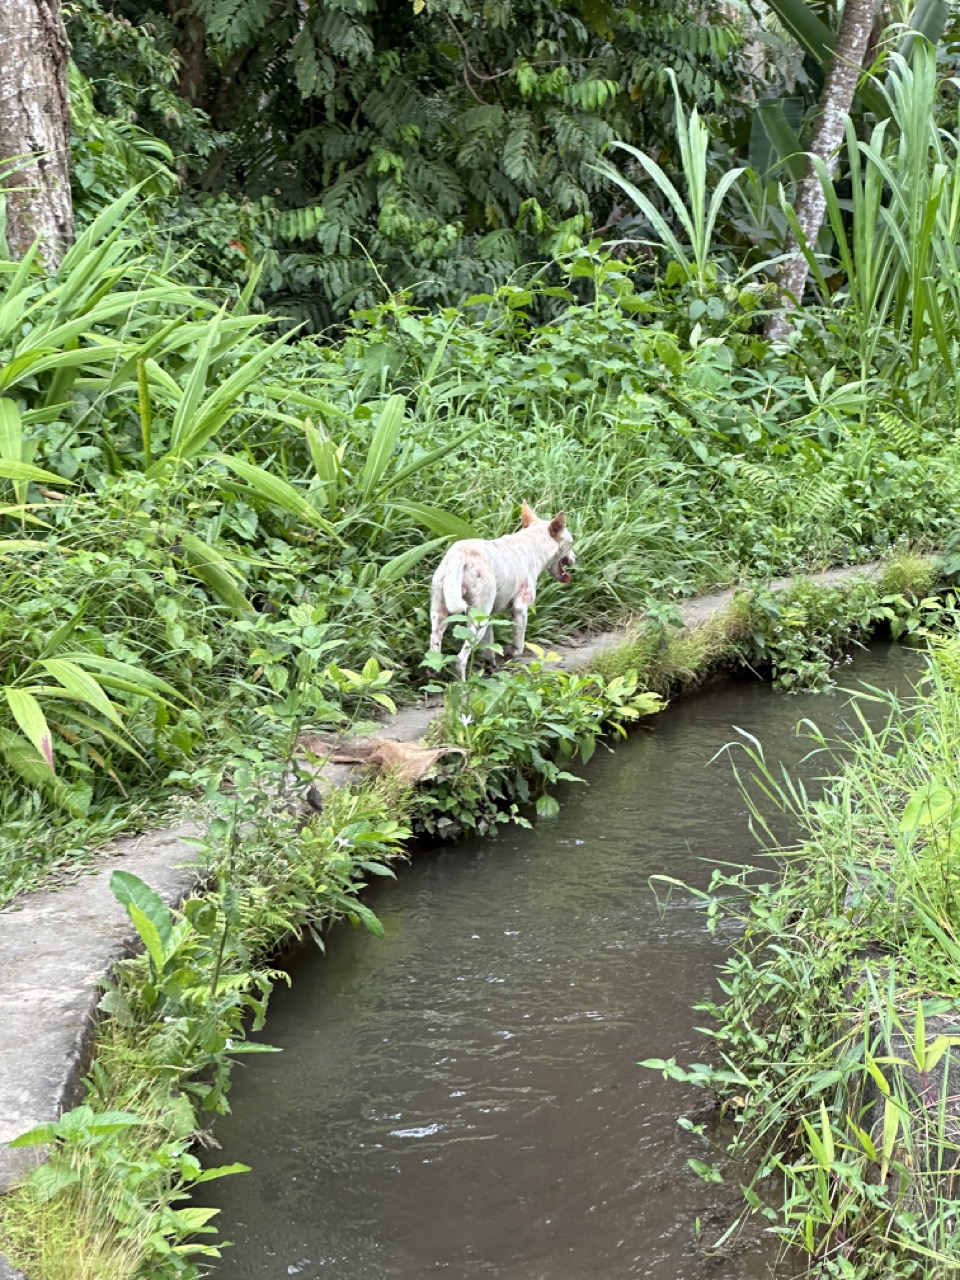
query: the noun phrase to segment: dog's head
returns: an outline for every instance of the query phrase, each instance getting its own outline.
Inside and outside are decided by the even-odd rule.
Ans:
[[[541,519],[531,507],[524,501],[522,505],[522,527],[527,528],[536,525],[542,526],[557,545],[556,553],[546,566],[552,577],[565,584],[570,582],[572,570],[577,560],[573,550],[573,538],[568,527],[565,512],[561,511],[550,520]]]

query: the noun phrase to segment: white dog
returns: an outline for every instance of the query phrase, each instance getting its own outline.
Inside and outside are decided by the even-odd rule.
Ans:
[[[439,652],[449,616],[477,609],[487,616],[511,608],[514,618],[512,657],[522,655],[529,607],[535,599],[537,579],[545,568],[559,582],[568,583],[575,560],[572,538],[562,511],[551,520],[540,519],[524,500],[522,507],[521,531],[492,540],[470,539],[452,543],[433,576],[431,595],[431,650]],[[456,665],[458,677],[464,680],[472,642],[468,639],[461,650]],[[482,643],[491,643],[493,636],[492,624],[482,629],[471,622],[473,636]]]

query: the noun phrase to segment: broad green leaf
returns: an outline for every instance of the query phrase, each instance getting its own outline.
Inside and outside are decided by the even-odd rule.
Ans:
[[[144,696],[161,694],[184,701],[188,700],[170,684],[147,670],[113,658],[84,651],[70,651],[58,655],[77,665],[89,667],[100,674],[120,677],[135,685]]]
[[[32,539],[0,539],[0,554],[19,552],[41,551],[47,549],[48,544],[42,540]],[[36,520],[31,523],[44,523]]]
[[[770,8],[806,53],[810,54],[823,67],[832,56],[835,40],[834,32],[820,19],[806,0],[768,0]]]
[[[250,1166],[240,1163],[234,1163],[205,1170],[190,1180],[191,1186],[225,1177],[243,1173],[250,1172]]]
[[[157,927],[136,904],[132,902],[126,905],[128,913],[142,941],[158,977],[162,974],[164,966],[164,948]]]
[[[123,723],[118,711],[101,686],[94,677],[77,665],[64,658],[48,658],[39,660],[39,665],[46,671],[70,694],[98,711],[114,724],[123,729]]]
[[[551,819],[557,817],[560,812],[560,807],[559,803],[553,796],[547,795],[543,795],[537,800],[536,809],[537,816],[542,819]]]
[[[43,758],[23,735],[0,725],[0,757],[7,766],[19,775],[26,784],[43,792],[54,804],[76,816],[84,816],[89,806],[90,794],[89,788],[78,786],[69,786],[53,774]]]
[[[401,500],[394,500],[389,504],[393,508],[410,515],[432,532],[439,536],[458,539],[475,539],[483,537],[480,531],[463,519],[444,509],[413,501]]]
[[[282,403],[287,401],[318,414],[340,418],[344,416],[343,410],[330,401],[293,389],[273,384],[258,384],[255,390]]]
[[[393,395],[386,402],[380,412],[377,425],[368,450],[360,482],[361,496],[365,499],[369,498],[382,479],[398,444],[404,423],[405,401],[401,395]]]
[[[797,181],[802,177],[805,166],[804,148],[796,131],[787,118],[784,99],[762,102],[756,110],[763,130],[767,137],[779,162],[784,163],[792,178]]]
[[[265,499],[272,505],[286,511],[300,519],[310,527],[338,538],[333,527],[302,492],[287,482],[259,467],[234,456],[220,453],[217,458],[261,497]]]
[[[170,438],[170,453],[179,451],[183,442],[193,429],[195,417],[205,391],[212,347],[217,337],[217,332],[225,311],[224,307],[207,325],[191,370],[184,387],[172,422]]]
[[[418,564],[427,556],[450,542],[449,536],[442,536],[419,544],[394,557],[382,565],[377,576],[379,582],[386,583],[394,581],[402,577]]]
[[[60,486],[70,485],[74,482],[65,479],[60,476],[29,463],[0,459],[0,478],[5,478],[17,481],[33,481],[51,483]]]
[[[20,729],[36,748],[46,762],[52,773],[55,769],[51,733],[43,712],[37,700],[29,691],[8,685],[3,691],[10,710]]]
[[[222,603],[241,616],[253,612],[252,607],[240,588],[233,570],[227,561],[214,547],[192,534],[181,534],[180,539],[186,561],[192,571]]]
[[[28,1131],[9,1141],[6,1145],[12,1148],[23,1148],[33,1146],[50,1144],[56,1141],[58,1134],[58,1127],[56,1123],[51,1121],[42,1124]]]
[[[18,463],[23,463],[23,430],[20,410],[16,402],[8,397],[1,397],[0,402],[0,461]],[[16,501],[22,505],[26,503],[28,480],[17,480],[14,485]]]
[[[30,1179],[30,1183],[33,1194],[39,1202],[44,1203],[53,1199],[68,1187],[79,1182],[81,1178],[79,1170],[74,1166],[62,1161],[45,1164],[33,1170]]]
[[[938,1036],[926,1047],[922,1061],[922,1071],[926,1073],[933,1070],[950,1047],[960,1045],[960,1036],[943,1034]]]
[[[110,881],[110,888],[117,900],[127,909],[135,907],[150,924],[155,931],[161,947],[161,951],[168,945],[173,929],[173,915],[156,892],[139,877],[129,872],[118,870],[113,872]]]
[[[910,830],[937,825],[952,813],[957,802],[957,795],[951,788],[930,782],[913,793],[906,804],[900,825],[902,830]]]
[[[175,1211],[178,1224],[184,1232],[191,1233],[202,1230],[207,1222],[220,1213],[220,1209],[216,1208],[196,1206],[189,1206]]]

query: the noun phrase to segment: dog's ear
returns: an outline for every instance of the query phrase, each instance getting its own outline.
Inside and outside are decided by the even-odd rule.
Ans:
[[[534,510],[524,501],[522,502],[521,519],[521,524],[522,528],[526,528],[536,522],[538,518]]]
[[[548,527],[549,534],[555,539],[566,529],[566,516],[564,511],[561,511],[552,519]]]

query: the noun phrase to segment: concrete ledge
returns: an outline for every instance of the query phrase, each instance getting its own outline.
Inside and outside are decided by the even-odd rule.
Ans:
[[[97,984],[118,960],[131,953],[137,937],[126,914],[109,889],[109,879],[115,869],[129,870],[151,884],[170,905],[180,902],[197,881],[195,841],[204,835],[199,823],[188,823],[119,843],[98,871],[60,889],[26,894],[0,913],[0,1021],[4,1035],[4,1050],[0,1064],[0,1143],[5,1143],[38,1124],[56,1118],[80,1099],[82,1076],[89,1062],[99,990]],[[0,1147],[0,1190],[6,1190],[37,1158],[36,1149],[11,1149]]]
[[[198,883],[195,843],[204,833],[200,823],[188,823],[116,843],[99,869],[64,888],[27,894],[0,912],[0,1022],[4,1035],[4,1051],[0,1060],[0,1144],[41,1123],[55,1119],[79,1100],[93,1040],[99,982],[118,960],[132,953],[138,940],[126,914],[110,892],[109,879],[115,869],[129,870],[149,883],[169,905],[176,905]],[[405,708],[385,721],[379,736],[402,741],[418,741],[438,714],[438,706]],[[614,648],[630,637],[630,630],[617,630],[559,650],[566,670],[584,670],[600,651]],[[686,627],[694,630],[727,610],[736,592],[730,590],[690,600],[679,609]],[[36,1150],[12,1150],[0,1145],[0,1190],[7,1190],[37,1159]],[[826,586],[879,574],[880,564],[876,562],[808,576],[811,581]],[[322,772],[325,785],[342,786],[355,772],[348,766],[329,766]],[[17,1276],[6,1265],[0,1257],[0,1280]],[[770,585],[774,591],[786,589],[794,579],[779,579]]]

